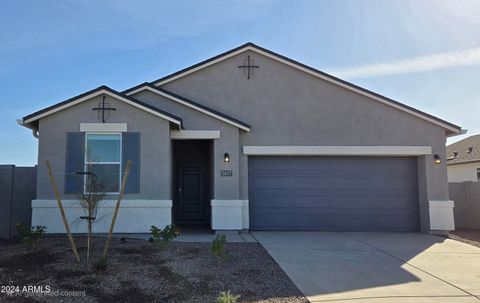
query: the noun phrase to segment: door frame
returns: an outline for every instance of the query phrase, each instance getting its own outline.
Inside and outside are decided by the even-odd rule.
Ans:
[[[171,184],[172,192],[172,222],[178,225],[195,225],[211,227],[211,209],[210,202],[213,192],[213,178],[212,169],[213,140],[203,139],[171,139],[172,148],[171,150],[172,156],[171,166],[172,174],[172,180]],[[182,221],[181,215],[179,191],[180,181],[180,167],[186,165],[199,165],[201,166],[203,187],[203,216],[202,220],[186,221]],[[180,148],[185,148],[189,146],[192,147],[186,151],[179,151]]]

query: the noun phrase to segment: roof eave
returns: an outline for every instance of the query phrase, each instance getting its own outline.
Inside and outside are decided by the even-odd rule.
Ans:
[[[109,95],[110,97],[119,99],[122,101],[158,116],[162,117],[170,122],[177,124],[182,128],[183,126],[183,121],[181,118],[166,112],[144,103],[132,97],[125,95],[106,86],[100,86],[100,87],[66,100],[33,113],[17,120],[20,125],[33,129],[30,125],[37,122],[40,119],[47,116],[62,110],[103,94]]]
[[[253,51],[289,65],[315,76],[358,93],[370,98],[411,114],[429,122],[442,127],[447,130],[447,136],[451,136],[460,135],[462,130],[460,126],[454,124],[414,108],[402,103],[366,89],[302,63],[249,42],[240,46],[203,61],[151,82],[154,86],[160,86],[167,83],[204,68],[248,50]],[[132,91],[140,86],[137,86],[126,91]]]
[[[146,82],[145,83],[138,85],[127,90],[122,92],[123,93],[128,96],[147,90],[151,91],[155,93],[159,94],[164,97],[183,104],[194,108],[199,111],[212,116],[222,121],[249,132],[252,126],[232,117],[226,115],[193,101],[161,88],[153,85],[153,84]]]

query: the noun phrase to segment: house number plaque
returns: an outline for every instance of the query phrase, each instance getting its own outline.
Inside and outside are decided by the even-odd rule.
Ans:
[[[224,177],[228,177],[233,176],[233,171],[231,170],[221,170],[221,176]]]

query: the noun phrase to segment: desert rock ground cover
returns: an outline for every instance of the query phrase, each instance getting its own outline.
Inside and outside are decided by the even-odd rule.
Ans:
[[[0,285],[37,286],[50,286],[52,291],[84,291],[86,296],[74,296],[57,297],[41,295],[33,297],[0,295],[0,302],[214,302],[219,292],[229,290],[234,294],[241,296],[238,302],[308,302],[305,298],[259,243],[227,243],[226,249],[230,257],[225,263],[211,254],[209,243],[193,243],[173,242],[166,248],[155,248],[148,241],[127,239],[126,243],[114,238],[109,256],[109,265],[105,271],[97,272],[93,265],[100,255],[103,247],[103,238],[96,238],[94,244],[93,259],[89,265],[85,260],[86,238],[75,237],[83,262],[75,263],[66,237],[54,237],[50,236],[41,240],[38,247],[31,249],[19,243],[11,241],[0,241]]]

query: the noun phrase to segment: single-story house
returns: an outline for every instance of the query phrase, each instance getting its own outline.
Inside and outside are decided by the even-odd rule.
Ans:
[[[480,180],[480,135],[474,135],[454,143],[447,146],[447,162],[448,182],[458,182],[471,181],[476,182]]]
[[[287,230],[441,232],[454,229],[453,202],[449,200],[445,148],[446,138],[461,133],[461,127],[340,79],[251,43],[247,43],[209,59],[149,83],[143,83],[121,92],[102,86],[23,117],[18,123],[32,130],[39,141],[37,198],[32,202],[32,224],[45,224],[50,232],[65,232],[48,178],[46,160],[50,161],[74,232],[85,232],[77,197],[84,189],[85,171],[93,172],[104,185],[106,198],[101,204],[95,227],[96,232],[107,232],[126,161],[133,162],[115,231],[123,233],[147,232],[152,224],[161,227],[171,223],[207,225],[215,231],[232,230]]]

